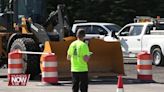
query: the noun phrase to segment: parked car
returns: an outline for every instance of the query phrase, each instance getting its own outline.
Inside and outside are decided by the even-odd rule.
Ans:
[[[121,27],[113,23],[102,23],[92,22],[88,22],[86,23],[79,23],[73,24],[72,31],[75,35],[76,31],[77,33],[77,29],[82,28],[86,30],[86,39],[94,38],[98,38],[102,39],[106,36],[108,35],[111,36],[112,35],[112,31],[113,32],[117,33],[121,28]]]

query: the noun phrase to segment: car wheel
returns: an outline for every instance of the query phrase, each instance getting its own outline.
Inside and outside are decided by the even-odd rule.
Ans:
[[[155,48],[155,50],[154,48],[152,52],[153,60],[153,64],[157,66],[163,65],[164,57],[160,48]]]

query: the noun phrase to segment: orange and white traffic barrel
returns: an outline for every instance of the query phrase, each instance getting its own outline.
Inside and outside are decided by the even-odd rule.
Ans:
[[[18,51],[20,50],[16,50],[11,52],[8,54],[8,75],[13,74],[21,74],[23,71],[23,66],[22,62],[23,62],[22,58],[22,54]]]
[[[55,55],[50,53],[51,54],[46,55],[43,57],[42,66],[42,83],[46,85],[49,84],[58,84],[58,76],[57,67],[57,63],[56,56]]]
[[[152,80],[152,62],[153,60],[151,54],[148,53],[143,51],[144,52],[140,52],[137,56],[137,74],[138,72],[137,78],[141,80]]]

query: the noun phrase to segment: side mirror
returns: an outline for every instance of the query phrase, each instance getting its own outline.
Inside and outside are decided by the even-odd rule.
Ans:
[[[129,32],[122,32],[118,35],[123,36],[128,36],[129,34]]]
[[[0,17],[4,16],[4,13],[0,13]]]
[[[118,39],[119,39],[115,32],[116,31],[112,31],[111,37]]]

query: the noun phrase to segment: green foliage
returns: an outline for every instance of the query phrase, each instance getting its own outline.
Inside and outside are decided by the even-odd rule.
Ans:
[[[116,23],[122,26],[126,24],[126,23],[133,22],[133,18],[136,16],[150,16],[155,17],[158,15],[162,17],[164,16],[164,1],[162,0],[47,0],[48,7],[47,9],[48,11],[55,10],[57,5],[62,3],[66,5],[68,16],[70,20],[71,24],[72,22],[73,24],[74,20],[78,20],[80,19],[95,22],[111,22]]]

